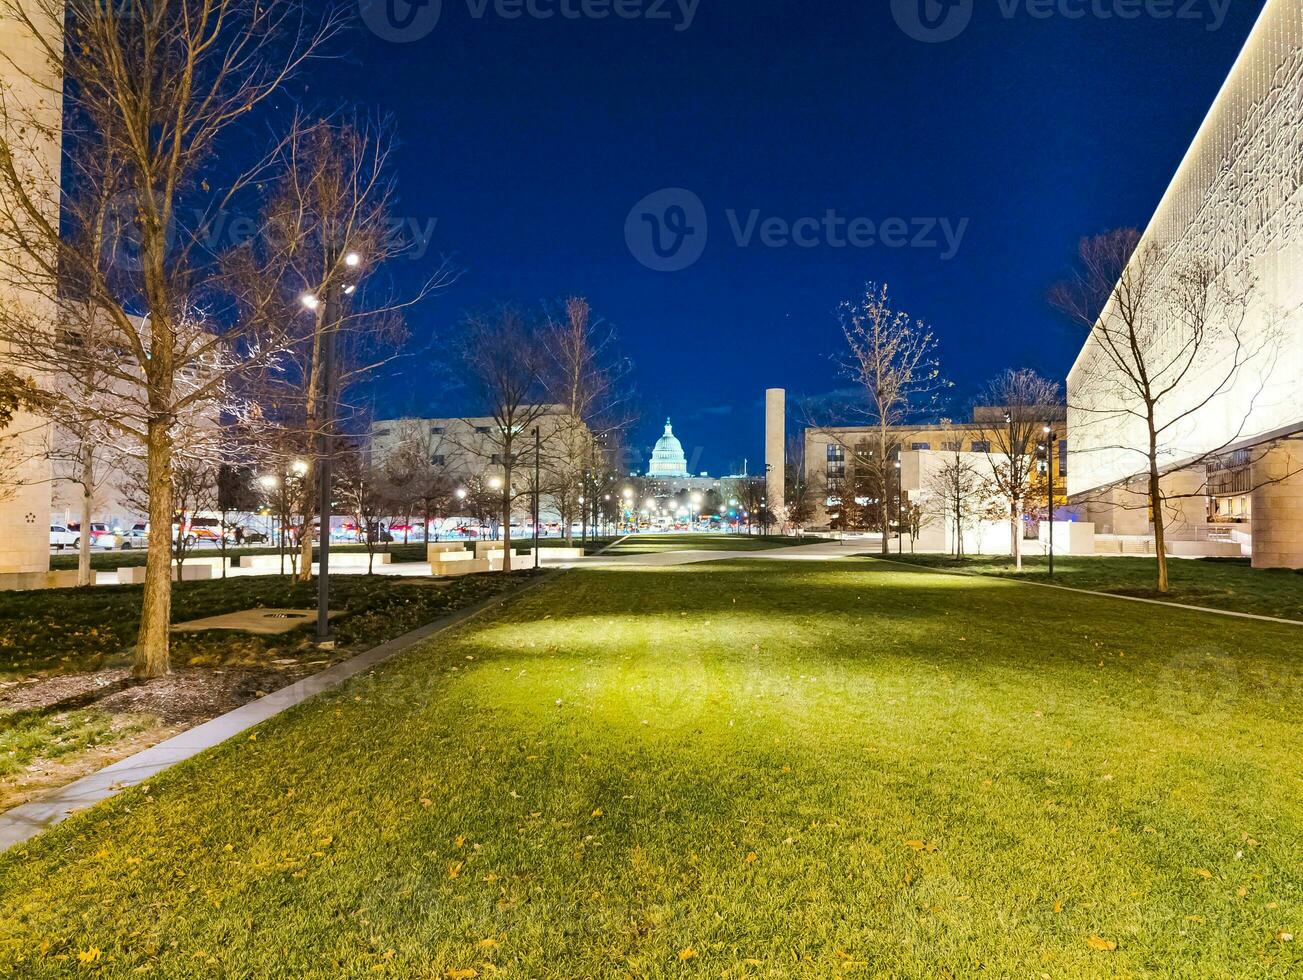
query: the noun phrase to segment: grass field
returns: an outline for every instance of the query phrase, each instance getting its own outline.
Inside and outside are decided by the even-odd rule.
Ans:
[[[604,552],[608,555],[633,554],[651,554],[675,551],[748,551],[765,550],[816,543],[820,539],[736,534],[686,533],[640,533],[626,537]]]
[[[1182,603],[1303,621],[1303,572],[1253,569],[1247,560],[1206,559],[1202,560],[1174,559],[1169,562],[1170,593],[1164,595],[1155,590],[1156,563],[1152,557],[1060,557],[1055,559],[1055,576],[1051,581],[1044,558],[1025,558],[1023,573],[1016,572],[1010,558],[966,558],[959,560],[937,555],[898,555],[894,553],[889,557],[931,567],[1001,576],[1018,576],[1032,580],[1115,594]]]
[[[106,803],[0,858],[0,970],[23,976],[490,977],[1298,977],[1302,971],[1303,779],[1299,756],[1303,661],[1296,628],[1028,588],[1001,579],[936,575],[863,559],[824,564],[738,561],[664,569],[570,572],[507,606]]]

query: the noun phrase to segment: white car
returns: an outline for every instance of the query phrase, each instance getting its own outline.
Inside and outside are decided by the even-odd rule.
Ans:
[[[70,547],[75,548],[79,546],[80,536],[78,532],[61,525],[51,525],[49,542],[51,547],[59,548]]]

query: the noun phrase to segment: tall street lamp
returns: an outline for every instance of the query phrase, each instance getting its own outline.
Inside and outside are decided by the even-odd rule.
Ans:
[[[320,530],[320,543],[316,640],[322,647],[331,647],[334,643],[329,621],[329,605],[330,585],[329,574],[332,476],[334,371],[335,337],[341,318],[342,295],[352,295],[356,287],[351,282],[342,286],[336,273],[339,257],[332,249],[328,257],[329,276],[326,284],[324,300],[313,294],[306,294],[300,299],[305,309],[315,313],[323,304],[321,340],[322,375],[321,380],[321,419],[318,436],[318,462]],[[362,265],[361,257],[356,251],[350,251],[341,258],[346,269],[357,271]]]
[[[1052,579],[1054,572],[1054,451],[1057,447],[1057,435],[1050,424],[1044,426],[1046,461],[1047,496],[1048,536],[1048,574]]]
[[[903,555],[903,474],[901,461],[898,457],[894,466],[897,477],[897,496],[898,540],[898,556]]]
[[[541,452],[541,438],[540,427],[536,426],[533,431],[535,441],[534,466],[533,509],[533,535],[534,567],[536,571],[539,567],[539,530],[540,508]]]

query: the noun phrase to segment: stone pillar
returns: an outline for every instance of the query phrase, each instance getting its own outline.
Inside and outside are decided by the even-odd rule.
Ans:
[[[771,388],[766,391],[765,432],[766,494],[768,510],[780,516],[785,505],[785,437],[785,389]]]
[[[59,133],[62,116],[61,87],[26,27],[14,19],[0,15],[0,47],[5,65],[4,107],[0,110],[0,138],[13,157],[14,169],[29,197],[57,224],[60,188],[60,158]],[[49,528],[51,496],[48,422],[21,411],[0,435],[0,452],[4,457],[4,472],[0,474],[0,574],[16,581],[34,581],[33,576],[43,580],[49,566]],[[30,316],[34,330],[53,328],[56,309],[50,290],[38,288],[36,276],[30,289],[10,281],[0,286],[0,304]],[[28,266],[31,261],[11,240],[0,239],[0,251],[6,252],[6,264],[12,269]],[[0,348],[0,370],[16,370],[6,362],[6,351]],[[60,24],[41,28],[43,34],[57,34]],[[4,202],[6,212],[18,213],[14,200]],[[0,181],[0,196],[10,192]],[[40,20],[39,11],[31,11],[35,19]]]
[[[1252,538],[1253,564],[1255,568],[1303,568],[1303,439],[1281,440],[1264,450],[1254,450],[1257,457],[1252,470]]]

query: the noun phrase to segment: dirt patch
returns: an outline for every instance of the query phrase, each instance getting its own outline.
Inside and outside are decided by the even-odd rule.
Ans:
[[[93,696],[99,692],[108,693],[130,679],[130,670],[123,668],[116,668],[77,674],[59,675],[19,682],[0,688],[0,714],[13,711],[43,710],[64,702]]]

